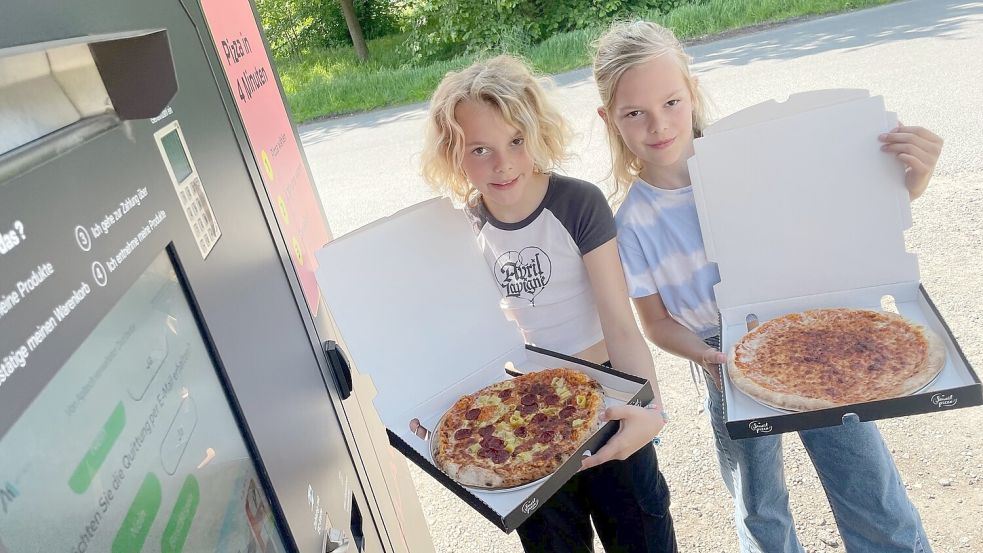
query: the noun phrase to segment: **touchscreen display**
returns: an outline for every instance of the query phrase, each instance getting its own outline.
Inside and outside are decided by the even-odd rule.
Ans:
[[[272,553],[285,551],[267,498],[169,256],[164,252],[152,263],[96,327],[0,441],[0,552],[127,553],[143,551]]]

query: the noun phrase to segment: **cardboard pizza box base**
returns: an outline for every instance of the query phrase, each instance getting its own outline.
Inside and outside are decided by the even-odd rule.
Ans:
[[[920,391],[907,396],[827,409],[802,412],[789,412],[773,408],[758,402],[735,387],[729,377],[724,377],[724,400],[728,432],[732,438],[750,438],[842,424],[854,417],[861,422],[912,415],[983,404],[980,381],[928,295],[920,285],[915,288],[894,286],[872,292],[891,292],[885,296],[894,298],[897,313],[916,324],[921,324],[936,334],[944,342],[947,359],[939,375]],[[824,297],[801,298],[797,301],[754,307],[744,318],[753,315],[761,322],[783,314],[825,307],[842,307],[862,309],[882,310],[882,303],[871,304],[848,296],[829,295]],[[747,331],[747,322],[733,324],[722,328],[721,351],[728,351]]]
[[[581,458],[600,448],[617,430],[618,422],[607,422],[596,432],[562,465],[551,475],[531,485],[521,486],[513,490],[489,491],[463,486],[452,480],[435,465],[431,453],[429,438],[422,439],[410,430],[398,431],[387,427],[391,444],[398,450],[502,530],[510,533],[578,472]],[[532,346],[526,346],[525,358],[510,356],[495,365],[489,376],[495,376],[489,384],[511,378],[507,373],[512,367],[523,373],[557,367],[576,369],[589,375],[605,387],[605,407],[627,404],[646,405],[653,399],[652,386],[642,379],[602,366]],[[439,420],[459,396],[449,394],[429,404],[419,406],[422,416],[418,418],[420,425],[429,431],[434,430]]]
[[[325,306],[337,326],[338,340],[352,367],[370,379],[377,395],[370,399],[387,431],[392,445],[506,533],[516,528],[577,472],[584,451],[596,451],[616,431],[616,421],[605,424],[553,475],[532,486],[506,491],[482,491],[463,487],[446,476],[433,464],[429,442],[420,439],[409,427],[413,418],[430,430],[458,398],[506,378],[506,364],[522,372],[558,367],[576,368],[592,376],[605,387],[607,405],[631,403],[645,405],[654,398],[650,383],[605,367],[524,344],[521,333],[499,307],[501,295],[465,216],[445,199],[434,199],[418,204],[334,240],[317,253],[317,278]]]
[[[983,386],[920,282],[916,257],[904,249],[904,230],[912,225],[910,205],[903,183],[903,165],[880,150],[877,135],[896,126],[897,116],[885,110],[882,99],[862,90],[823,90],[793,95],[785,102],[770,101],[745,109],[710,126],[694,145],[695,155],[688,161],[708,260],[717,263],[721,279],[714,290],[720,314],[722,351],[728,351],[746,333],[749,316],[762,322],[784,314],[829,306],[881,310],[883,298],[892,297],[899,314],[932,330],[945,344],[946,362],[939,376],[923,390],[908,396],[821,410],[791,413],[765,406],[735,388],[724,370],[724,403],[728,431],[732,438],[745,438],[842,424],[845,419],[874,420],[983,404]]]

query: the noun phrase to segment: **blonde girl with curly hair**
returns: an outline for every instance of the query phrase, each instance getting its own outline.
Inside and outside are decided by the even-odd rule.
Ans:
[[[549,99],[543,85],[520,59],[501,55],[446,75],[430,101],[422,174],[435,190],[457,199],[472,222],[480,246],[502,293],[501,305],[508,317],[517,323],[528,343],[597,363],[603,363],[650,380],[657,393],[651,408],[627,406],[609,408],[605,416],[622,421],[618,433],[601,449],[583,461],[584,468],[517,529],[526,552],[586,552],[593,550],[592,520],[606,551],[676,552],[676,541],[668,509],[669,493],[650,442],[666,423],[652,358],[632,314],[618,254],[613,216],[603,194],[594,184],[558,174],[557,169],[564,158],[569,135],[568,125]]]

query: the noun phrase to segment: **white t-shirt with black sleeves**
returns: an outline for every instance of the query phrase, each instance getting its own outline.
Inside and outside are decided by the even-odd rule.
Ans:
[[[616,237],[615,223],[611,210],[601,190],[591,183],[569,177],[552,174],[549,179],[547,191],[540,205],[525,220],[515,223],[505,223],[494,218],[481,201],[465,210],[473,223],[480,246],[502,294],[501,305],[507,317],[518,324],[527,343],[565,354],[576,354],[601,341],[603,336],[595,302],[583,256]]]

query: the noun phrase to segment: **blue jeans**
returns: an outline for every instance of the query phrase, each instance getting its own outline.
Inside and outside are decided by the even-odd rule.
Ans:
[[[908,497],[891,455],[874,424],[852,418],[842,426],[802,431],[798,433],[823,485],[847,553],[925,553],[931,550],[918,514]],[[707,378],[708,404],[721,474],[735,502],[735,518],[741,553],[804,553],[797,538],[788,502],[788,489],[785,483],[781,435],[732,440],[726,432],[721,397],[712,379]]]

